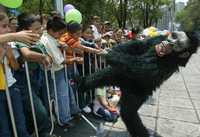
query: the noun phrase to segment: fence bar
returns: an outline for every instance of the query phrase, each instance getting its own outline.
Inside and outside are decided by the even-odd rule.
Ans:
[[[55,110],[58,124],[61,125],[63,124],[60,122],[59,111],[58,103],[57,90],[56,81],[55,76],[55,72],[52,68],[51,70],[51,74],[53,82],[54,91],[55,99]]]
[[[89,59],[89,75],[93,74],[92,73],[92,69],[91,58],[91,53],[88,53]],[[92,90],[89,91],[90,97],[90,103],[94,102],[93,101],[92,94]]]
[[[63,53],[65,61],[66,59],[66,51],[68,47],[66,44],[64,47]],[[65,70],[65,75],[67,81],[68,75],[67,68],[67,64],[66,63],[64,64]]]
[[[6,96],[8,107],[11,120],[11,122],[13,130],[14,137],[18,137],[16,126],[15,121],[13,110],[12,105],[11,97],[10,96],[10,92],[8,86],[7,76],[7,72],[6,72],[8,69],[7,63],[8,65],[6,57],[4,55],[4,60],[3,65],[4,63],[5,75],[4,73],[5,77],[5,83],[6,93],[5,91],[6,95]]]
[[[95,58],[94,57],[95,61],[95,73],[96,71],[97,73],[98,67],[97,54],[94,54]]]
[[[85,66],[84,57],[83,55],[83,59],[82,70],[82,75],[85,76]]]
[[[102,58],[103,57],[99,56],[99,63],[100,65],[99,66],[101,71],[102,67]]]
[[[95,131],[97,131],[97,127],[96,127],[83,115],[80,116],[92,127]]]
[[[47,95],[49,107],[50,118],[51,122],[51,126],[50,135],[52,135],[54,128],[53,112],[51,111],[53,111],[52,107],[50,93],[49,86],[49,82],[48,75],[46,67],[44,71],[45,73],[45,78],[47,91]]]
[[[76,75],[78,71],[77,70],[77,63],[75,61],[73,64],[74,71],[74,75]],[[78,91],[77,90],[75,91],[77,104],[79,107],[79,100]],[[76,55],[76,54],[73,50],[73,56],[75,59]]]
[[[36,118],[34,105],[33,100],[32,91],[31,86],[29,73],[27,60],[26,62],[25,60],[25,68],[27,81],[29,93],[30,100],[32,113],[34,125],[36,136],[37,137],[39,137],[37,123]]]

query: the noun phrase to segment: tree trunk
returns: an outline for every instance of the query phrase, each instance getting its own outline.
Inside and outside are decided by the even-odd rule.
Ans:
[[[119,14],[120,18],[119,19],[119,27],[120,29],[123,25],[122,21],[123,23],[123,0],[120,0],[119,11],[120,16]]]
[[[123,9],[123,22],[122,20],[123,24],[122,23],[123,27],[122,25],[123,29],[126,27],[127,14],[127,10],[128,0],[124,0],[124,2],[123,6],[124,4]]]
[[[40,0],[39,7],[39,11],[40,19],[41,23],[43,23],[42,14],[43,9],[43,5],[44,5],[42,0]]]

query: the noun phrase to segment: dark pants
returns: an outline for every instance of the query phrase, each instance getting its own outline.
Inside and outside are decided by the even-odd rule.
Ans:
[[[77,92],[78,96],[79,105],[80,109],[84,108],[86,105],[84,94],[83,92],[79,92],[76,90],[78,90],[77,84],[79,83],[75,83],[74,78],[80,75],[80,73],[79,73],[81,69],[80,64],[78,68],[77,66],[77,71],[75,74],[74,70],[74,66],[72,65],[68,65],[68,69],[67,67],[68,73],[67,71],[68,75],[69,83],[71,87],[71,90],[73,90],[74,94]],[[77,101],[77,97],[76,95],[76,99]]]
[[[37,124],[39,132],[39,135],[42,136],[50,131],[50,122],[48,116],[48,112],[43,103],[40,97],[41,96],[40,93],[41,92],[46,92],[45,90],[41,91],[41,87],[42,88],[46,86],[44,83],[44,75],[40,69],[37,69],[33,71],[30,71],[31,86],[32,90],[33,100],[36,116]],[[26,76],[24,70],[21,70],[14,73],[16,74],[14,75],[17,80],[17,87],[20,88],[23,102],[24,111],[26,116],[26,120],[28,125],[28,128],[29,132],[33,132],[34,128],[33,124],[33,120],[31,108],[29,95]],[[39,93],[39,89],[40,91]]]
[[[138,110],[146,100],[148,96],[139,96],[132,94],[128,93],[122,89],[123,93],[122,92],[121,103],[121,116],[128,130],[132,137],[149,137],[149,134],[147,130],[144,126],[141,120],[137,111],[139,111]]]
[[[119,115],[118,114],[114,112],[110,112],[108,109],[100,108],[99,108],[96,113],[102,118],[106,121],[111,122],[116,122],[118,118]]]
[[[24,114],[23,110],[21,97],[20,95],[20,91],[14,86],[13,86],[9,88],[11,97],[12,105],[14,114],[15,122],[17,128],[17,132],[19,137],[30,137],[27,131],[26,127]],[[10,118],[6,96],[5,92],[0,92],[0,137],[12,137],[12,130]]]

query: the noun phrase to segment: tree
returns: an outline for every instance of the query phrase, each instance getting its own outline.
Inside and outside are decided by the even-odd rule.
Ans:
[[[64,5],[67,4],[71,4],[75,6],[82,14],[83,18],[83,22],[85,23],[89,21],[91,17],[92,16],[96,15],[101,17],[102,19],[103,17],[104,10],[105,4],[105,0],[64,0]]]
[[[24,12],[37,14],[41,14],[42,12],[44,13],[48,13],[53,10],[53,5],[52,0],[24,0],[23,2],[23,6],[18,9],[22,12]]]
[[[198,0],[190,0],[184,10],[183,10],[176,15],[176,20],[181,23],[182,30],[183,28],[185,31],[189,31],[198,29],[199,31],[200,27],[200,15],[199,17],[200,9],[200,1]]]
[[[115,19],[117,20],[119,28],[120,27],[125,28],[127,21],[131,23],[131,26],[134,26],[134,24],[139,24],[143,26],[144,28],[152,25],[157,23],[159,18],[163,17],[162,16],[160,9],[161,6],[170,4],[170,1],[172,0],[107,0],[106,5],[107,5],[107,9],[106,12],[109,13],[109,9],[113,13],[110,15],[114,15]]]
[[[157,23],[158,20],[162,15],[160,11],[160,7],[163,5],[167,4],[171,1],[169,0],[64,0],[64,5],[67,4],[72,4],[82,13],[83,19],[83,24],[87,24],[90,19],[90,17],[95,15],[100,16],[103,21],[107,20],[111,21],[114,25],[119,27],[120,28],[125,28],[128,22],[132,26],[134,26],[134,24],[138,24],[145,28],[146,27],[150,26]],[[42,12],[44,13],[48,13],[53,10],[53,0],[24,0],[23,8],[22,6],[20,9],[22,11],[38,14]]]
[[[136,15],[133,17],[136,18],[138,21],[139,19],[139,24],[142,24],[145,29],[147,27],[153,25],[157,23],[158,19],[162,17],[162,14],[160,10],[161,6],[166,5],[168,5],[170,2],[170,0],[132,0],[131,4],[132,6],[131,5],[132,14]]]

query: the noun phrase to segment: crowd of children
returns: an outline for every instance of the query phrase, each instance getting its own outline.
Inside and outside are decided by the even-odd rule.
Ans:
[[[94,94],[93,101],[82,101],[86,99],[82,93],[78,93],[74,79],[78,75],[87,75],[99,67],[101,62],[94,63],[94,54],[99,55],[105,52],[104,48],[111,48],[116,45],[128,41],[128,35],[121,29],[113,29],[109,20],[102,23],[99,17],[97,16],[92,17],[91,24],[89,23],[83,27],[79,24],[72,21],[66,24],[62,18],[58,15],[52,15],[44,18],[43,25],[41,22],[41,17],[37,15],[23,13],[17,17],[8,17],[5,12],[0,12],[0,37],[5,37],[4,41],[0,39],[0,61],[0,112],[1,116],[0,125],[0,137],[9,137],[13,136],[7,104],[5,90],[7,85],[10,92],[13,110],[18,133],[19,137],[28,137],[34,133],[32,113],[29,91],[31,90],[39,135],[41,137],[52,137],[56,135],[49,135],[51,128],[51,122],[49,119],[49,113],[52,109],[49,108],[49,103],[47,95],[47,90],[46,83],[49,82],[50,97],[55,100],[53,109],[57,118],[58,125],[64,128],[74,126],[73,119],[78,118],[81,111],[88,103],[92,103],[93,105],[92,109],[95,115],[107,121],[113,122],[116,121],[119,115],[119,110],[117,105],[120,95],[120,90],[112,87],[102,87],[94,90]],[[15,32],[15,37],[7,40],[5,35],[10,35]],[[35,37],[33,33],[39,35],[39,40],[35,43]],[[48,82],[45,78],[44,70],[47,70],[48,76]],[[30,84],[28,82],[30,76]]]

